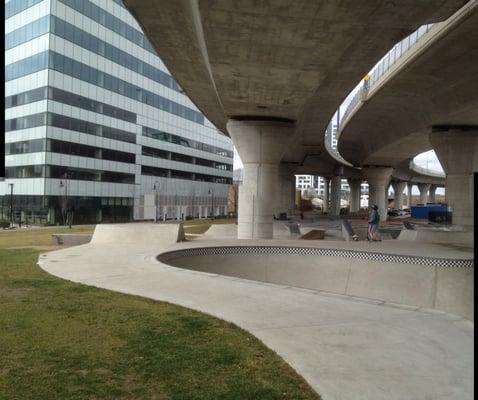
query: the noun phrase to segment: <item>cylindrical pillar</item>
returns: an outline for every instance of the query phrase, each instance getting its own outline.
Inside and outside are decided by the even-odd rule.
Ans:
[[[292,175],[290,185],[289,205],[289,209],[295,210],[296,208],[296,179],[295,175]]]
[[[226,127],[243,162],[243,183],[239,190],[238,231],[238,238],[242,239],[267,238],[273,238],[273,214],[276,204],[274,197],[277,193],[279,163],[290,141],[293,140],[294,123],[279,121],[229,120]]]
[[[348,179],[348,182],[350,190],[350,211],[352,212],[356,212],[360,210],[360,205],[361,185],[362,181],[359,179]]]
[[[323,212],[326,213],[329,211],[329,200],[330,182],[330,178],[328,177],[324,177],[324,184],[323,203]]]
[[[428,191],[430,187],[430,184],[426,183],[418,183],[417,186],[420,192],[420,204],[426,205],[428,201]]]
[[[428,201],[431,203],[436,203],[436,193],[437,185],[432,184],[429,189]]]
[[[387,217],[387,204],[385,196],[385,189],[389,183],[393,168],[389,167],[383,167],[367,166],[362,168],[362,173],[367,180],[369,185],[369,208],[377,204],[381,222],[382,221],[386,221]]]
[[[410,209],[412,205],[412,195],[413,183],[409,182],[408,184],[407,182],[408,198],[408,208]]]
[[[341,197],[341,177],[339,176],[333,176],[331,180],[331,196],[330,214],[336,216],[340,215],[340,209],[341,203],[340,205]]]
[[[468,226],[473,226],[474,222],[473,181],[473,172],[478,171],[478,130],[450,130],[445,132],[432,132],[429,138],[437,156],[446,174],[446,180],[445,184],[447,204],[452,211],[452,216],[453,224]]]
[[[394,205],[395,209],[402,210],[403,206],[403,190],[405,189],[406,183],[407,182],[401,181],[394,181],[393,180],[392,185],[394,192]]]
[[[292,198],[292,193],[295,192],[295,176],[292,172],[290,166],[283,164],[279,165],[279,181],[277,197],[277,214],[285,212],[287,213],[293,207],[294,201]]]

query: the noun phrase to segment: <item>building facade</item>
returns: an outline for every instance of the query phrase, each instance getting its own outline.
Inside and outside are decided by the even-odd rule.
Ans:
[[[54,223],[64,222],[66,210],[74,210],[75,223],[140,219],[201,217],[226,214],[228,187],[232,182],[233,156],[232,141],[216,129],[184,94],[159,58],[137,23],[119,0],[10,0],[5,5],[5,143],[6,178],[0,185],[0,205],[3,218],[8,218],[12,201],[16,219]]]

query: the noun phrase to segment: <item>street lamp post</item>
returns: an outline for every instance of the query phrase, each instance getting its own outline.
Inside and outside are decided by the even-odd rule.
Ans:
[[[14,185],[13,183],[9,183],[10,189],[10,222],[12,226],[13,224],[13,189]]]
[[[212,188],[210,187],[208,191],[208,194],[212,195],[211,196],[212,212],[212,218],[213,220],[215,216],[214,209],[214,192]]]
[[[65,188],[64,200],[64,204],[62,206],[62,211],[63,225],[67,226],[66,225],[68,221],[67,222],[67,217],[68,197],[68,172],[65,172],[64,177],[65,183],[63,183],[63,180],[60,180],[59,188]],[[71,229],[71,224],[70,227]]]
[[[157,223],[158,219],[158,192],[160,188],[160,183],[157,181],[156,181],[153,186],[153,190],[155,190],[155,223]]]

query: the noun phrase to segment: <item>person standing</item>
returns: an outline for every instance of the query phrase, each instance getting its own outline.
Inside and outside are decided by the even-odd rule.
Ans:
[[[378,206],[374,205],[372,208],[368,221],[368,225],[367,238],[368,241],[372,240],[373,241],[382,241],[379,239],[377,239],[377,235],[379,222],[380,220],[380,216],[378,212]]]

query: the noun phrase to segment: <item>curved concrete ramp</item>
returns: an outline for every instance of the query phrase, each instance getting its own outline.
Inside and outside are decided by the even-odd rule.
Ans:
[[[184,230],[182,224],[165,224],[143,223],[126,223],[124,224],[101,224],[96,226],[91,242],[94,244],[126,244],[130,245],[139,244],[153,244],[159,247],[168,246],[174,243],[184,241]]]
[[[203,235],[204,237],[211,238],[226,239],[233,238],[237,238],[237,226],[234,222],[233,224],[212,224],[209,228]]]
[[[237,238],[237,224],[212,224],[209,228],[203,235],[204,238],[211,239],[226,239]],[[276,239],[290,239],[291,237],[288,227],[282,222],[278,221],[274,221],[273,228],[273,237]]]

